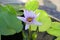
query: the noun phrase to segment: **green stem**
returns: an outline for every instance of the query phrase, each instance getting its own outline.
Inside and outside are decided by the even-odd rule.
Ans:
[[[27,33],[24,29],[22,32],[23,38],[23,40],[31,40],[32,35],[31,32],[31,28],[30,26],[28,31]]]
[[[27,37],[28,36],[27,32],[23,30],[22,32],[23,38],[23,40],[28,40]]]
[[[37,40],[38,32],[38,27],[37,30],[32,33],[32,40]]]
[[[28,40],[31,40],[31,27],[30,25],[29,30]]]
[[[0,36],[0,40],[1,40],[1,34]]]
[[[37,38],[37,32],[33,32],[32,35],[32,40],[36,40]]]

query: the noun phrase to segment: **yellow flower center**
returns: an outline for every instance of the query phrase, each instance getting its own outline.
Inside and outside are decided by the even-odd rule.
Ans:
[[[34,18],[28,17],[27,20],[29,22],[31,22],[33,19]]]

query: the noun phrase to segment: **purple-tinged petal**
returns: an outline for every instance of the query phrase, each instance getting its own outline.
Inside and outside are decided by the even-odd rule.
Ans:
[[[24,10],[24,14],[25,18],[30,17],[34,17],[35,19],[36,15],[35,12],[26,10]]]
[[[23,17],[17,17],[18,19],[24,22],[26,22],[26,19]]]
[[[29,27],[29,24],[26,24],[25,29],[26,31]]]
[[[30,16],[35,18],[36,16],[35,12],[31,11],[29,11],[29,14]]]
[[[43,24],[39,22],[34,20],[33,23],[34,24],[38,26]]]
[[[28,16],[28,11],[26,10],[24,10],[24,15],[26,19]]]

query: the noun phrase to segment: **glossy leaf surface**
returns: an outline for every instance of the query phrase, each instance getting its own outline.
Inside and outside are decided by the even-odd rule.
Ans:
[[[37,18],[37,21],[41,22],[42,24],[43,25],[39,26],[38,25],[39,31],[43,32],[49,29],[51,25],[51,20],[47,13],[43,10],[36,10],[36,14],[40,13]]]
[[[58,29],[54,29],[52,28],[46,31],[51,35],[58,36],[60,36],[60,30]]]
[[[21,31],[23,27],[20,21],[20,20],[17,19],[16,11],[15,11],[13,7],[6,5],[8,6],[4,6],[0,5],[0,34],[5,35],[11,35],[17,33]]]
[[[37,9],[39,6],[39,2],[36,0],[32,1],[34,0],[30,1],[29,1],[25,4],[25,8],[28,10],[33,10],[33,11]]]
[[[52,22],[51,28],[47,30],[48,33],[55,36],[60,36],[60,23],[58,22]]]
[[[60,23],[58,22],[52,22],[52,23],[51,27],[55,29],[60,29]]]

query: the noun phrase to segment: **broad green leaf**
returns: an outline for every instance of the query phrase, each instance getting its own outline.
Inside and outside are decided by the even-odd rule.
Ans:
[[[58,37],[54,40],[60,40],[60,37]]]
[[[22,27],[23,28],[21,23],[20,20],[17,19],[17,16],[15,10],[10,6],[4,6],[0,5],[0,34],[5,35],[11,35],[19,32],[22,31]]]
[[[28,0],[31,1],[38,1],[36,0]]]
[[[12,15],[16,14],[15,15],[17,14],[15,9],[10,5],[6,5],[6,9],[7,7],[8,11],[12,12],[10,14],[12,13]]]
[[[30,30],[32,31],[36,31],[37,29],[37,25],[31,25],[31,29]]]
[[[7,4],[7,7],[13,10],[11,10],[11,11],[16,10],[18,16],[19,15],[24,15],[22,14],[24,13],[19,11],[24,9],[24,6],[15,4],[16,5],[12,4]],[[14,8],[15,9],[12,8],[13,6]],[[12,6],[12,7],[11,8],[11,6]],[[14,12],[15,12],[15,11],[14,11]]]
[[[58,29],[49,28],[51,29],[47,30],[48,33],[55,36],[60,36],[60,30]]]
[[[1,40],[1,34],[0,36],[0,40]]]
[[[60,23],[58,22],[52,22],[52,23],[51,27],[55,29],[60,29]]]
[[[16,11],[23,10],[24,9],[24,5],[16,4],[7,4],[13,6]]]
[[[31,1],[30,1],[25,4],[25,8],[28,10],[33,10],[33,11],[37,9],[39,6],[39,2],[37,0],[33,0]]]
[[[16,33],[17,32],[13,29],[7,28],[8,27],[4,27],[0,29],[0,33],[3,35],[12,35]],[[3,30],[2,31],[2,29],[3,29]]]
[[[55,36],[60,36],[60,23],[58,22],[52,22],[51,27],[49,30],[47,30],[48,33]]]
[[[47,13],[43,10],[36,10],[36,14],[40,13],[36,20],[40,22],[41,23],[43,24],[40,26],[39,27],[39,32],[43,32],[49,29],[51,25],[51,21],[50,18]]]

